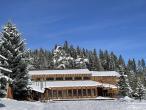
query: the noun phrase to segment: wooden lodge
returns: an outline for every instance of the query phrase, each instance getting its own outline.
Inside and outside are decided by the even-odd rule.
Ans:
[[[90,71],[87,69],[74,69],[72,70],[46,70],[30,71],[29,74],[31,78],[32,82],[32,85],[30,85],[32,93],[31,94],[31,98],[34,100],[40,100],[45,99],[43,100],[56,99],[65,99],[84,98],[95,98],[99,96],[116,97],[117,93],[118,93],[118,89],[116,85],[120,75],[117,72],[113,71],[106,71],[100,72],[94,71]]]

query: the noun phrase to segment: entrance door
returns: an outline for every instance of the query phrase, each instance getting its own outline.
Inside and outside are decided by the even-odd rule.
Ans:
[[[97,88],[98,94],[98,96],[103,96],[103,88],[99,87]]]

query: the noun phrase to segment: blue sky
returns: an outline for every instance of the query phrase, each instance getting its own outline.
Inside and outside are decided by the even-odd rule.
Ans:
[[[27,43],[27,47],[31,49],[39,48],[41,47],[47,49],[52,49],[55,43],[62,44],[66,40],[75,46],[79,45],[84,48],[91,49],[96,48],[97,50],[102,49],[106,49],[112,51],[114,51],[117,55],[122,54],[126,59],[131,58],[137,58],[135,59],[146,58],[146,0],[0,0],[0,25],[2,26],[9,20],[16,24],[16,25],[25,38]]]

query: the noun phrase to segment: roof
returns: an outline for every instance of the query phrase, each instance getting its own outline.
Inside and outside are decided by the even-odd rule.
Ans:
[[[33,82],[32,84],[39,87],[40,88],[45,89],[43,88],[48,88],[63,87],[94,87],[92,86],[98,87],[113,88],[117,88],[115,85],[107,84],[94,81],[88,80],[84,81],[51,81],[37,82]]]
[[[68,70],[37,70],[29,71],[29,73],[27,74],[32,75],[46,75],[59,74],[92,74],[90,73],[92,72],[87,69],[72,69]]]
[[[92,76],[113,76],[120,77],[120,74],[118,72],[114,71],[92,71]]]
[[[40,86],[33,85],[29,85],[29,87],[32,88],[30,89],[41,93],[45,93],[44,92],[45,89],[44,88],[40,88]]]

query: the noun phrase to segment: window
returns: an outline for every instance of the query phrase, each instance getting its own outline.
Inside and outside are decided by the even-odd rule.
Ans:
[[[67,95],[67,90],[63,90],[63,94],[65,98]]]
[[[91,96],[91,89],[86,90],[88,91],[88,96]]]
[[[93,94],[95,97],[96,93],[95,89],[91,89],[93,90]]]
[[[71,77],[65,77],[65,80],[73,80],[73,78]]]
[[[33,81],[35,81],[35,79],[30,79]]]
[[[68,96],[72,96],[72,90],[68,90]]]
[[[77,96],[77,90],[75,88],[73,91],[73,96]]]
[[[52,90],[49,90],[48,92],[48,96],[51,97],[52,97]]]
[[[82,79],[86,80],[90,80],[90,77],[85,77]]]
[[[55,79],[53,78],[46,78],[47,81],[53,81]]]
[[[36,78],[36,81],[40,81],[41,79],[40,78]]]
[[[63,80],[63,77],[56,77],[56,80]]]
[[[78,89],[78,96],[82,96],[82,94],[81,89]]]
[[[57,97],[57,91],[55,90],[53,90],[53,97]]]
[[[86,96],[86,89],[83,89],[83,96]]]
[[[73,79],[78,80],[82,80],[82,78],[80,77],[76,77]]]
[[[58,92],[58,97],[62,97],[62,91],[60,89]]]

